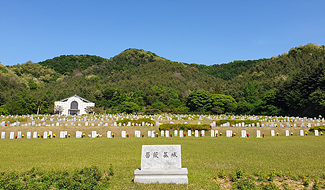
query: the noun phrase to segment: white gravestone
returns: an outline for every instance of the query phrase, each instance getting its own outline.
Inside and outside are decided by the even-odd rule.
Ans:
[[[153,129],[151,136],[153,139],[155,136],[155,131]]]
[[[183,130],[180,130],[179,135],[180,137],[184,137],[184,135]]]
[[[33,132],[33,138],[37,138],[37,132]]]
[[[76,138],[81,138],[82,134],[82,132],[80,131],[76,131]]]
[[[135,137],[140,138],[141,136],[141,132],[138,130],[136,130],[135,133]]]
[[[289,137],[289,130],[287,130],[285,132],[287,137],[288,135]]]
[[[52,131],[49,131],[50,138],[53,138],[53,134]]]
[[[122,131],[121,136],[123,137],[121,138],[126,138],[126,131]]]
[[[215,133],[214,130],[211,130],[211,137],[215,137]]]
[[[48,133],[46,130],[43,135],[43,138],[46,139],[47,139]]]
[[[150,131],[148,131],[148,137],[151,137],[152,132]]]
[[[112,138],[112,132],[111,131],[107,131],[107,138]]]
[[[271,136],[275,136],[275,131],[273,130],[271,130]]]
[[[304,136],[304,131],[302,130],[300,130],[300,136]]]
[[[177,137],[178,135],[178,131],[176,130],[174,130],[174,136]]]
[[[198,137],[199,136],[198,131],[199,130],[195,130],[195,137]]]
[[[17,138],[21,138],[22,136],[22,135],[21,131],[18,131]]]
[[[31,139],[31,132],[27,132],[27,139]]]
[[[10,139],[14,139],[14,132],[10,132]]]
[[[1,132],[1,139],[5,139],[5,132]]]
[[[315,136],[319,136],[319,131],[317,130],[314,131]]]
[[[214,133],[216,137],[218,133],[219,136],[218,130],[215,130]]]
[[[260,130],[257,130],[256,133],[257,134],[256,138],[261,138],[261,134]]]
[[[226,137],[232,137],[232,130],[226,130]]]
[[[182,168],[181,161],[181,145],[142,145],[141,164],[141,168],[134,171],[135,176],[134,181],[136,183],[165,183],[184,184],[188,184],[188,178],[187,176],[188,172],[187,168]]]
[[[192,134],[191,130],[188,130],[188,136],[191,136],[191,132]]]
[[[92,138],[96,138],[97,136],[97,131],[92,131],[92,135],[91,136]]]
[[[247,133],[246,130],[241,130],[241,138],[246,138],[247,136],[246,137]]]
[[[164,134],[164,130],[161,131],[161,136],[164,137],[165,135]]]
[[[201,131],[202,136],[205,136],[205,132],[206,131],[202,130]]]

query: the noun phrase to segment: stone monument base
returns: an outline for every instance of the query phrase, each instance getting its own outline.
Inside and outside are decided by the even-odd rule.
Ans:
[[[134,172],[135,176],[134,181],[136,183],[165,183],[184,184],[188,184],[188,178],[187,176],[188,172],[187,168],[180,168],[182,169],[164,170],[146,170],[136,169]]]

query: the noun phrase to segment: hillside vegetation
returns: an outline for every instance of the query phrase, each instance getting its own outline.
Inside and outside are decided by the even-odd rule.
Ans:
[[[325,78],[324,73],[325,65],[325,47],[321,45],[307,44],[308,45],[293,48],[287,53],[268,59],[241,61],[235,61],[225,64],[211,66],[174,62],[147,51],[136,49],[128,49],[109,59],[90,55],[64,55],[36,63],[28,62],[11,66],[0,65],[0,114],[22,114],[53,113],[53,102],[76,94],[96,103],[95,112],[157,113],[162,112],[187,113],[205,113],[218,114],[225,113],[248,114],[277,115],[317,116],[325,112]]]

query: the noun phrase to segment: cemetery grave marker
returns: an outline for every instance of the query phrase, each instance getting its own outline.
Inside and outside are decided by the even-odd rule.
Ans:
[[[135,176],[134,181],[136,183],[165,183],[184,184],[188,184],[188,178],[187,176],[188,172],[187,168],[181,168],[181,145],[142,145],[141,164],[141,168],[135,170],[134,173]]]

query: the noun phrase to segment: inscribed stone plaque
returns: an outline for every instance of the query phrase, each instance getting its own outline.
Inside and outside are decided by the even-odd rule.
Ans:
[[[257,134],[256,138],[261,138],[260,130],[255,131],[258,132],[255,134]]]
[[[315,136],[319,136],[319,131],[317,130],[314,131],[315,135]]]
[[[45,131],[43,137],[45,139],[47,139],[48,133],[49,132]]]
[[[198,131],[199,130],[195,130],[195,137],[198,137],[199,136]]]
[[[174,135],[175,137],[178,136],[178,131],[176,130],[174,130]]]
[[[158,170],[181,169],[181,145],[142,145],[141,167],[141,170]]]
[[[188,130],[188,136],[191,136],[191,130]]]

